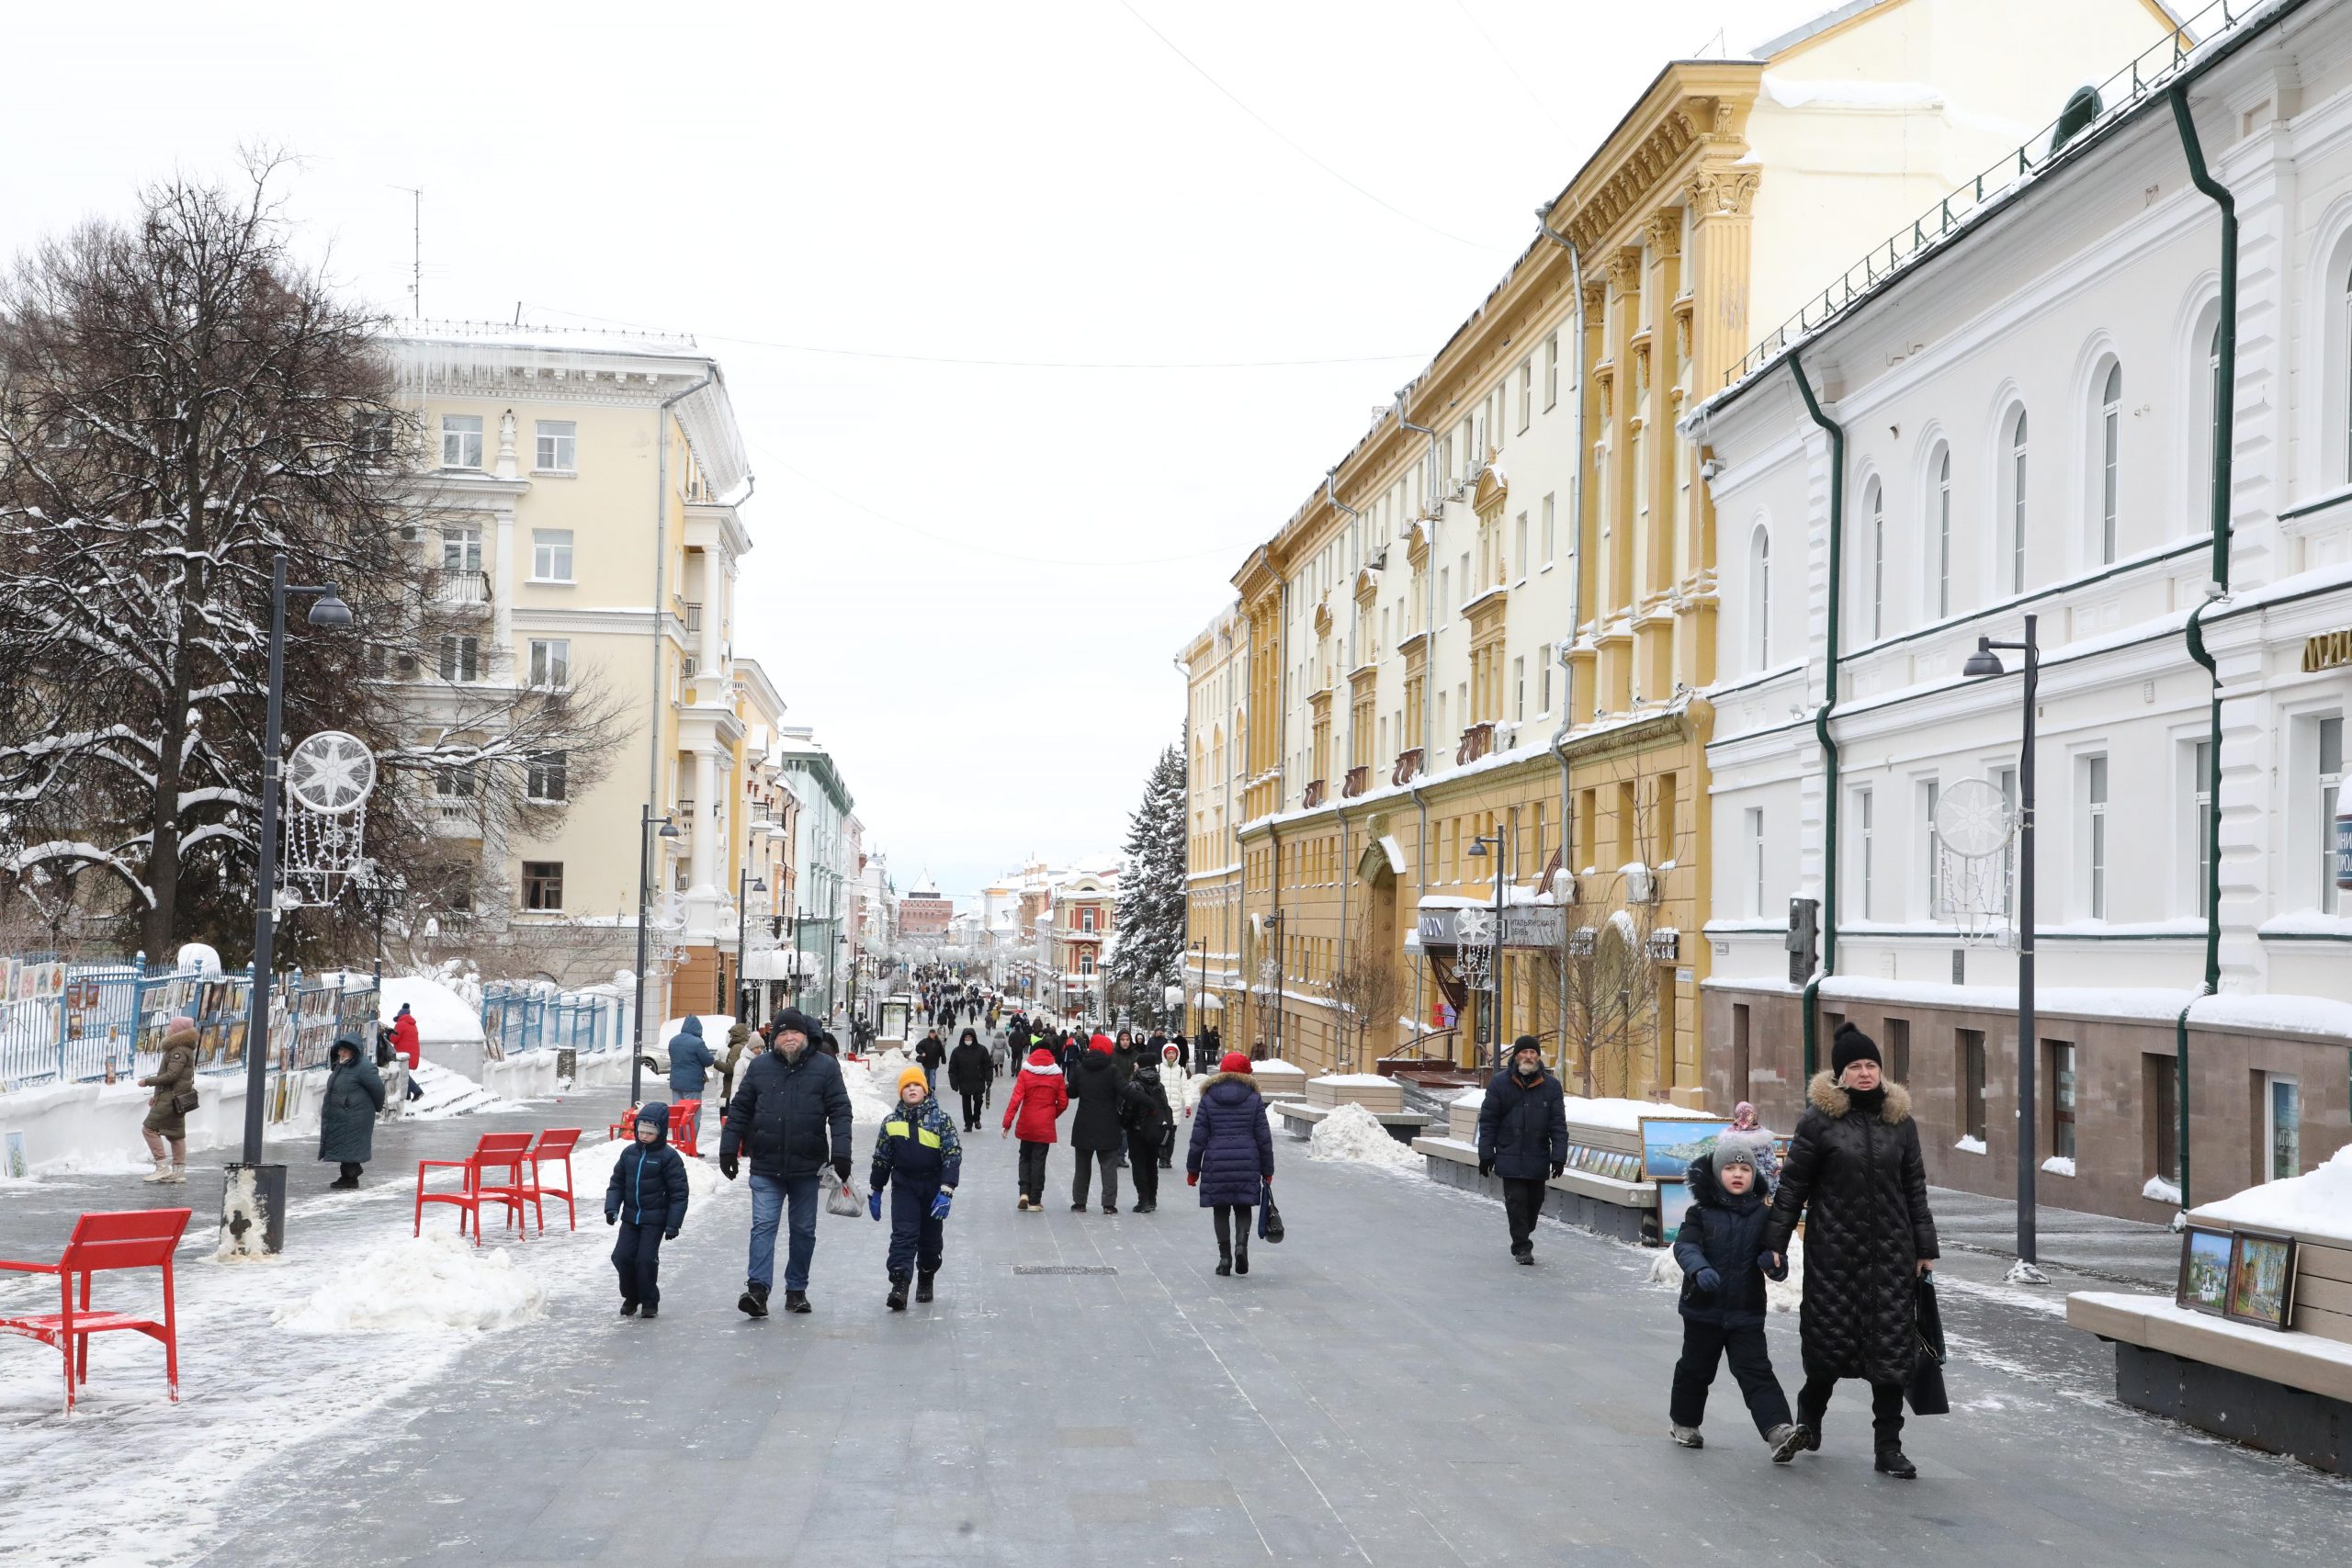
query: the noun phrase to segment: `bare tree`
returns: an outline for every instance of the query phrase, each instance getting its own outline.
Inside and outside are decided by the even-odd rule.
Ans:
[[[1337,1012],[1338,1025],[1347,1043],[1352,1071],[1367,1070],[1366,1046],[1375,1029],[1388,1030],[1393,1037],[1394,1021],[1404,999],[1402,978],[1388,954],[1375,951],[1372,941],[1373,924],[1368,909],[1361,917],[1343,954],[1324,987]]]
[[[1595,872],[1577,879],[1577,897],[1565,905],[1562,942],[1537,964],[1534,1014],[1541,1031],[1547,1019],[1560,1034],[1562,1074],[1574,1072],[1584,1094],[1634,1097],[1643,1083],[1645,1053],[1655,1037],[1658,1000],[1658,967],[1649,955],[1652,936],[1657,929],[1655,873],[1640,877]]]

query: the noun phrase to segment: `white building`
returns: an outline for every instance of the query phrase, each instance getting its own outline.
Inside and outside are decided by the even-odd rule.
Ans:
[[[803,1008],[821,1019],[846,998],[850,963],[847,929],[853,914],[852,886],[856,874],[856,855],[853,840],[854,800],[831,753],[808,727],[779,727],[775,761],[801,802],[795,843],[797,908],[789,912],[804,979],[799,999]]]
[[[2346,1049],[2352,1036],[2352,920],[2331,854],[2352,674],[2352,10],[2286,0],[2176,61],[2160,48],[2107,84],[2098,118],[2012,185],[2013,164],[1926,218],[1833,287],[1830,312],[1768,343],[1747,375],[1682,421],[1705,447],[1721,536],[1721,678],[1712,690],[1712,978],[1704,1003],[1713,1097],[1754,1099],[1777,1127],[1797,1113],[1805,1013],[1781,942],[1792,897],[1824,901],[1818,1055],[1839,1016],[1869,1029],[1917,1101],[1932,1181],[1994,1193],[2015,1189],[2015,953],[1994,945],[1961,952],[1932,815],[1942,794],[1971,779],[2017,799],[2022,718],[2016,652],[2003,679],[1962,677],[1979,637],[2015,641],[2036,615],[2042,657],[2038,719],[2039,1142],[2042,1201],[2153,1219],[2169,1213],[2186,1087],[2193,1200],[2311,1168],[2347,1139]],[[2221,209],[2198,185],[2172,95],[2184,95],[2202,156],[2238,219],[2235,312],[2223,315]],[[2213,997],[2206,999],[2208,898],[2218,899]],[[2187,1074],[2175,1073],[2185,1005]]]

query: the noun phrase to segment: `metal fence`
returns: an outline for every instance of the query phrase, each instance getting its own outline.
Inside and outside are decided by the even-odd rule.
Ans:
[[[493,983],[484,986],[481,1020],[487,1053],[495,1058],[515,1052],[544,1048],[571,1048],[587,1055],[625,1046],[628,1037],[628,1002],[613,996],[559,992],[545,985]]]
[[[216,973],[130,962],[80,964],[46,958],[0,958],[0,1092],[56,1083],[109,1081],[143,1075],[160,1063],[164,1028],[172,1017],[187,1016],[197,1024],[199,1073],[245,1069],[252,979],[249,971]],[[372,1046],[378,993],[372,976],[331,974],[306,978],[297,970],[282,976],[273,990],[268,1048],[271,1067],[289,1072],[323,1065],[334,1038],[348,1032]]]

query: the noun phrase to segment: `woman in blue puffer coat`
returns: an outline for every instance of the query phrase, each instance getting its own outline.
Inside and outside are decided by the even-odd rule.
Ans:
[[[1249,1272],[1248,1244],[1252,1211],[1261,1201],[1273,1173],[1273,1151],[1262,1098],[1255,1086],[1250,1058],[1238,1052],[1226,1055],[1200,1094],[1187,1159],[1188,1183],[1198,1188],[1201,1206],[1211,1208],[1220,1257],[1216,1272],[1220,1277]]]

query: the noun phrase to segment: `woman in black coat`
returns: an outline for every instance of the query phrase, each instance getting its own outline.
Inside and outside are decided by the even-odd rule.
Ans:
[[[1927,1198],[1922,1151],[1906,1089],[1883,1078],[1876,1043],[1849,1023],[1834,1037],[1831,1071],[1816,1075],[1808,1088],[1808,1107],[1798,1122],[1763,1237],[1763,1249],[1777,1266],[1802,1215],[1806,1218],[1805,1282],[1801,1314],[1801,1343],[1805,1377],[1796,1405],[1806,1449],[1818,1450],[1823,1418],[1837,1380],[1856,1376],[1871,1382],[1877,1471],[1906,1480],[1917,1473],[1901,1448],[1904,1395],[1918,1353],[1917,1279],[1940,1256]]]
[[[966,1027],[946,1063],[949,1085],[960,1096],[963,1132],[978,1131],[979,1113],[993,1067],[993,1056],[980,1042],[975,1030]]]
[[[1204,1088],[1196,1110],[1187,1158],[1188,1182],[1198,1189],[1200,1205],[1210,1208],[1221,1258],[1215,1272],[1219,1276],[1249,1274],[1248,1242],[1253,1209],[1264,1201],[1273,1172],[1273,1149],[1264,1105],[1247,1056],[1228,1052]]]
[[[365,1164],[372,1156],[372,1132],[387,1094],[379,1075],[356,1039],[347,1036],[338,1039],[330,1051],[330,1072],[322,1104],[319,1160],[338,1162],[339,1175],[330,1187],[344,1190],[356,1189]]]
[[[1103,1213],[1116,1213],[1118,1155],[1125,1144],[1122,1102],[1128,1082],[1114,1066],[1107,1040],[1080,1053],[1076,1066],[1068,1074],[1068,1089],[1073,1111],[1069,1141],[1077,1158],[1072,1191],[1072,1212],[1083,1212],[1087,1207],[1091,1169],[1100,1166]]]

